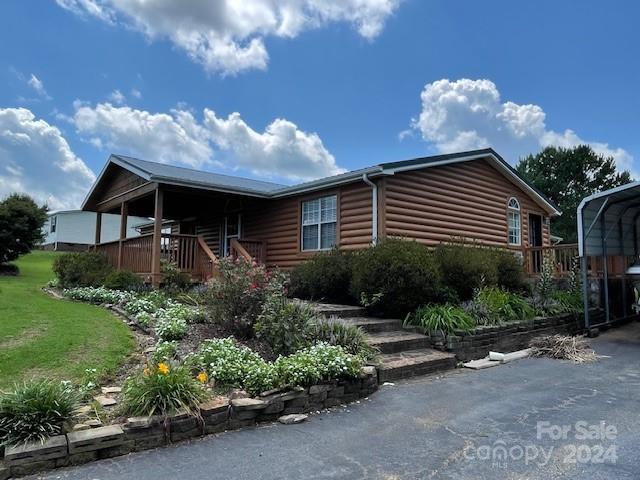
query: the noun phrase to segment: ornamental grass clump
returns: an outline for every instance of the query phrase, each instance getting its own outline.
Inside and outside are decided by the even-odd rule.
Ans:
[[[312,324],[320,321],[317,313],[310,305],[294,302],[290,302],[284,297],[274,296],[265,302],[261,313],[255,326],[256,335],[267,343],[276,355],[285,355],[293,353],[309,345],[310,341],[313,337]]]
[[[199,372],[195,377],[187,367],[164,362],[151,364],[142,371],[135,374],[126,381],[123,390],[123,404],[127,414],[144,416],[159,415],[166,416],[180,411],[192,414],[197,414],[199,405],[209,397],[209,393],[205,390],[204,386],[208,380],[207,372]]]
[[[13,391],[5,392],[0,395],[0,445],[13,445],[35,441],[44,442],[48,437],[63,434],[70,426],[74,413],[79,406],[80,394],[69,382],[62,382],[50,380],[39,380],[26,382],[15,387]]]
[[[412,314],[407,316],[405,323],[406,326],[418,326],[429,332],[442,332],[446,334],[452,333],[456,330],[462,330],[467,331],[475,328],[475,322],[469,313],[460,307],[448,304],[443,305],[428,305],[420,307]]]
[[[375,347],[371,346],[367,340],[365,331],[357,326],[344,323],[335,318],[327,319],[322,318],[316,321],[311,328],[310,337],[317,342],[325,342],[331,345],[338,345],[342,347],[346,353],[353,355],[357,355],[368,361],[373,360],[378,356],[379,352]]]
[[[527,320],[535,317],[536,311],[524,298],[519,295],[499,288],[491,287],[486,287],[477,290],[474,295],[473,301],[482,305],[488,311],[489,317],[487,324],[499,324],[511,321]]]

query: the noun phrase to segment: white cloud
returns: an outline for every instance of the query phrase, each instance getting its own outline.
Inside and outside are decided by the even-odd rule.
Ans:
[[[46,202],[51,209],[74,208],[79,207],[86,193],[95,179],[95,175],[80,158],[75,155],[59,129],[36,117],[30,110],[22,108],[0,108],[0,198],[14,192],[28,193],[39,202]]]
[[[77,14],[94,16],[110,23],[121,23],[142,32],[150,38],[168,38],[208,71],[235,74],[248,69],[265,69],[268,62],[268,54],[263,40],[269,36],[292,38],[307,30],[335,22],[345,22],[351,24],[363,38],[372,39],[380,34],[388,17],[392,15],[402,0],[204,0],[194,0],[179,2],[172,0],[158,0],[154,2],[139,0],[56,0],[60,6]]]
[[[581,144],[589,144],[597,152],[614,158],[619,168],[633,170],[633,157],[622,148],[612,148],[606,143],[583,139],[570,129],[560,132],[547,129],[545,122],[546,114],[540,106],[532,104],[518,104],[510,101],[502,102],[500,94],[495,84],[489,80],[483,79],[476,80],[464,79],[453,81],[443,79],[425,85],[421,94],[422,108],[419,118],[413,120],[412,126],[421,133],[423,139],[431,143],[441,152],[452,152],[487,147],[492,147],[512,163],[522,156],[531,153],[535,153],[545,146],[556,146],[569,147]]]
[[[292,122],[282,119],[275,119],[262,133],[252,129],[241,117],[239,113],[234,113],[225,118],[218,117],[212,110],[204,109],[202,122],[195,118],[193,113],[182,107],[167,113],[152,113],[125,106],[119,107],[106,103],[94,106],[77,103],[74,122],[79,134],[96,146],[107,148],[112,151],[139,156],[144,159],[166,163],[181,164],[197,168],[213,164],[227,169],[248,171],[255,175],[303,180],[336,174],[345,171],[336,165],[335,159],[325,147],[317,134],[302,131]]]
[[[45,89],[43,82],[37,77],[33,74],[32,74],[27,82],[29,86],[33,88],[38,95],[46,99],[50,99],[49,95]]]
[[[126,102],[126,98],[124,94],[122,94],[120,90],[116,89],[108,96],[109,100],[118,105],[122,105]]]
[[[137,99],[141,99],[142,97],[142,93],[137,89],[133,88],[132,90],[131,88],[130,94],[133,98]]]

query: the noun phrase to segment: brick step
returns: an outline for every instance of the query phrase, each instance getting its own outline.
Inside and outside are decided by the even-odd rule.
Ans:
[[[409,350],[397,353],[384,354],[380,356],[378,371],[378,377],[380,383],[435,373],[452,369],[456,367],[456,360],[455,355],[427,348],[421,349]]]
[[[402,321],[395,319],[385,319],[370,317],[345,317],[338,320],[349,325],[353,325],[362,328],[365,332],[372,333],[395,331],[399,330],[402,326]]]
[[[430,347],[430,338],[421,334],[409,332],[402,330],[394,330],[383,332],[368,334],[368,340],[371,345],[379,349],[381,353],[395,353],[407,350],[412,350]]]

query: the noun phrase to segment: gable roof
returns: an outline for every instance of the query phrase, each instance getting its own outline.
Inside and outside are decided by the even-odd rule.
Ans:
[[[149,181],[167,184],[268,198],[278,198],[316,191],[359,181],[364,178],[376,178],[401,172],[480,159],[484,159],[490,162],[506,177],[519,186],[526,192],[542,207],[552,215],[560,215],[558,208],[541,192],[525,180],[499,155],[491,148],[424,157],[401,161],[383,163],[373,166],[290,186],[274,183],[168,165],[121,155],[112,155],[84,201],[83,209],[109,165],[113,163],[132,172]]]

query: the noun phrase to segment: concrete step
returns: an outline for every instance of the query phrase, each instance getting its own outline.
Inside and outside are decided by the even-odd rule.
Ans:
[[[381,355],[378,370],[378,377],[380,383],[435,373],[452,369],[456,367],[456,362],[455,355],[441,351],[425,348]]]
[[[339,321],[349,325],[353,325],[362,328],[365,332],[372,333],[395,331],[400,330],[402,326],[402,321],[395,319],[386,319],[371,317],[348,317],[346,318],[340,318]]]
[[[334,304],[318,303],[311,303],[318,313],[327,317],[331,317],[333,316],[342,318],[347,317],[362,317],[366,315],[366,309],[362,307],[356,306]]]
[[[430,339],[424,335],[400,330],[382,332],[368,334],[368,340],[371,345],[379,349],[381,353],[395,353],[407,350],[412,350],[424,348],[430,347]]]

